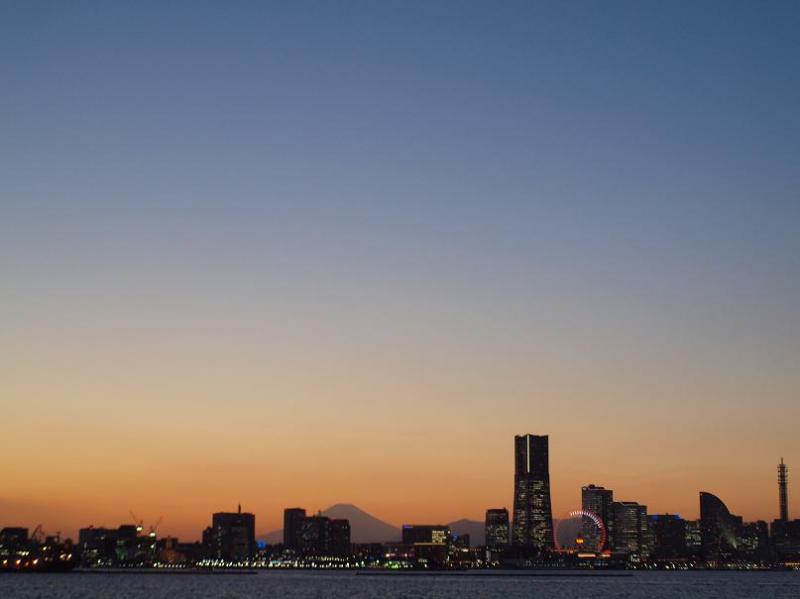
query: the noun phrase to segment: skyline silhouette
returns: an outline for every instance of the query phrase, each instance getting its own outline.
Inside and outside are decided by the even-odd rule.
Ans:
[[[399,538],[403,525],[415,521],[424,521],[412,513],[406,514],[398,521],[387,521],[353,503],[338,502],[331,505],[308,510],[309,515],[317,514],[336,519],[355,520],[354,533],[357,537],[362,534],[371,540],[355,540],[352,542],[384,542],[395,541]],[[586,489],[597,489],[606,494],[607,488],[593,483],[584,483],[578,490],[578,501],[558,511],[554,510],[550,517],[549,502],[550,488],[546,487],[548,513],[541,518],[552,523],[541,532],[535,533],[524,524],[516,524],[513,537],[519,539],[532,535],[539,539],[556,539],[558,526],[552,526],[555,521],[573,518],[575,512],[586,508]],[[549,479],[548,465],[549,459],[548,436],[523,435],[515,436],[514,457],[514,490],[518,488],[519,468],[525,472],[527,455],[532,454],[530,446],[525,450],[525,442],[528,437],[544,441],[544,461],[533,468],[539,477],[545,471],[544,480]],[[774,520],[788,520],[792,504],[791,495],[788,491],[788,466],[781,457],[778,467],[778,491],[775,497],[774,514],[758,518],[745,517],[746,520],[770,522]],[[132,509],[121,517],[118,523],[112,520],[110,524],[134,524],[143,529],[147,527],[163,536],[179,537],[169,524],[169,517],[165,527],[160,526],[164,520],[163,514],[151,520],[139,519]],[[270,514],[262,514],[254,530],[258,539],[277,544],[283,537],[284,528],[276,527],[274,523],[282,517],[285,505],[277,518]],[[519,510],[519,520],[514,517],[513,522],[526,522],[530,516],[526,514],[526,510],[541,508],[523,508],[525,502],[534,500],[528,499],[537,493],[545,492],[534,483],[533,487],[522,492],[519,509],[515,498],[508,504],[486,505],[483,511],[504,507],[514,515]],[[35,527],[52,534],[56,529],[63,538],[77,538],[78,528],[94,527],[104,528],[107,523],[93,521],[80,523],[74,530],[57,522],[49,522],[47,526],[40,522]],[[446,518],[432,520],[465,530],[471,530],[477,524],[482,524],[482,519],[456,514],[452,514]],[[4,513],[0,523],[0,528],[7,526],[32,526],[30,522],[15,520],[12,513]],[[181,535],[180,538],[194,542],[201,538],[200,532],[204,525],[202,521],[197,524],[196,531]],[[619,491],[617,495],[646,506],[663,505],[659,502],[651,503],[641,497],[627,496]],[[699,509],[680,512],[688,520],[696,520],[700,515]],[[650,509],[650,513],[678,514],[680,510],[669,508]],[[591,504],[595,514],[603,514],[602,510]],[[728,497],[731,506],[736,506],[736,497]],[[224,506],[211,511],[225,511]],[[701,495],[708,494],[708,490],[700,490]],[[769,510],[764,509],[763,513],[769,514]],[[386,533],[386,538],[377,538]],[[545,543],[546,547],[553,548]]]

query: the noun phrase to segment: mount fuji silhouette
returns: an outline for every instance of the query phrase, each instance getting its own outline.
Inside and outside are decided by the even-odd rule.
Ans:
[[[401,538],[401,529],[377,518],[352,504],[336,504],[320,512],[324,516],[331,518],[349,520],[351,531],[351,542],[356,543],[375,543],[398,542]],[[283,529],[270,532],[260,537],[270,544],[282,543],[283,537]]]
[[[352,504],[339,503],[320,511],[321,515],[331,518],[349,520],[351,531],[351,542],[356,543],[381,543],[400,542],[402,535],[400,528],[381,520]],[[462,519],[447,524],[455,535],[461,536],[469,533],[471,545],[475,546],[484,545],[484,523],[472,520]],[[277,544],[283,542],[283,529],[272,531],[258,537],[269,544]]]

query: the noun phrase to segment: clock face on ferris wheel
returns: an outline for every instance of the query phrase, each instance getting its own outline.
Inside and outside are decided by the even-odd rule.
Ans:
[[[602,551],[606,543],[607,537],[607,531],[602,519],[589,510],[580,509],[569,512],[568,517],[558,521],[555,530],[555,540],[557,549],[581,551],[598,553]]]

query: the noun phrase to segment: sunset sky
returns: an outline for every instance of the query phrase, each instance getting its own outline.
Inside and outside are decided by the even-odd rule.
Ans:
[[[746,519],[777,517],[776,465],[782,455],[790,466],[790,516],[800,513],[800,386],[800,6],[799,2],[389,2],[33,2],[0,2],[0,526],[21,525],[74,536],[80,526],[129,523],[131,510],[148,524],[163,516],[160,533],[196,540],[215,510],[255,511],[259,533],[280,528],[283,507],[352,503],[391,523],[482,519],[486,508],[512,505],[514,434],[549,434],[554,517],[580,507],[580,486],[591,482],[615,489],[614,497],[697,518],[699,490],[712,491]]]

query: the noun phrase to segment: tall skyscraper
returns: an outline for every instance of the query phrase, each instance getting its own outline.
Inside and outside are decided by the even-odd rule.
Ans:
[[[779,520],[786,523],[789,519],[788,508],[788,469],[784,462],[782,457],[778,468],[779,501]]]
[[[581,493],[582,497],[582,509],[594,514],[602,521],[606,531],[606,538],[603,546],[599,547],[602,535],[593,521],[587,517],[583,518],[582,534],[587,546],[594,550],[598,548],[601,552],[610,548],[610,540],[613,535],[613,491],[600,486],[590,485],[582,487]]]
[[[486,547],[493,548],[497,548],[506,547],[509,543],[509,514],[507,508],[499,508],[497,509],[488,509],[486,512],[485,525]]]
[[[512,545],[540,550],[554,549],[554,539],[550,493],[548,436],[527,435],[515,435],[515,466]]]

